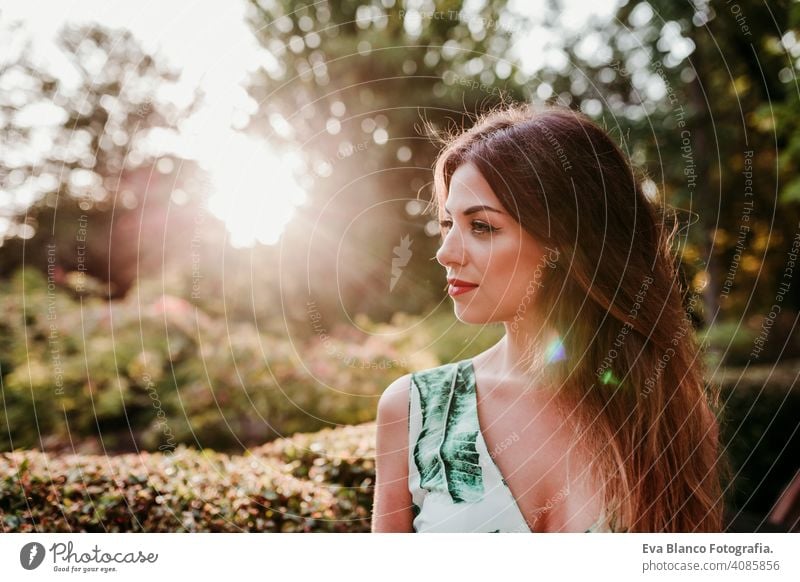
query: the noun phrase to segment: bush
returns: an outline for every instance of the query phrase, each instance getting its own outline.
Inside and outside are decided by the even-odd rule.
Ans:
[[[32,450],[0,454],[0,521],[5,531],[20,532],[116,531],[305,532],[369,532],[374,490],[375,426],[373,422],[279,439],[250,450],[244,455],[227,455],[206,450],[198,452],[180,445],[173,454],[148,453],[113,456],[53,456]],[[800,387],[796,382],[797,362],[781,368],[763,366],[742,370],[724,370],[712,379],[723,387],[722,438],[734,472],[729,514],[765,516],[798,467],[796,454],[800,440],[797,412],[800,408]],[[764,523],[761,516],[752,523]]]
[[[369,532],[374,458],[374,424],[309,435],[298,435],[298,442],[282,442],[237,457],[209,451],[196,451],[180,445],[172,454],[145,453],[104,457],[87,455],[52,456],[36,451],[5,453],[0,456],[0,522],[7,532]],[[301,459],[311,467],[308,480],[292,475]],[[359,505],[358,500],[369,499],[369,505]]]
[[[756,345],[756,341],[762,334],[768,339],[757,354],[757,360],[762,363],[770,363],[800,358],[800,334],[796,328],[797,312],[784,307],[772,321],[766,315],[754,315],[744,319],[716,321],[699,333],[699,337],[707,345],[706,362],[712,369],[721,366],[736,367],[749,365],[754,358],[753,350]]]
[[[736,510],[763,516],[769,513],[781,492],[788,484],[800,467],[796,451],[800,450],[800,385],[797,381],[797,371],[800,367],[800,361],[786,361],[780,365],[762,365],[739,369],[721,369],[712,380],[722,386],[722,438],[732,471],[729,502]]]
[[[283,460],[285,466],[295,477],[309,480],[316,484],[327,485],[330,491],[336,495],[340,503],[346,503],[348,509],[357,507],[365,509],[371,515],[374,491],[375,473],[375,426],[373,422],[364,425],[322,430],[318,433],[306,434],[298,434],[289,439],[279,439],[256,450],[254,454]]]
[[[0,287],[0,305],[7,316],[0,325],[0,392],[5,410],[0,417],[0,450],[36,448],[56,452],[66,447],[85,453],[172,450],[179,444],[234,453],[295,432],[309,432],[336,425],[351,425],[374,420],[378,396],[393,380],[413,369],[439,364],[425,348],[431,342],[424,332],[399,333],[397,326],[358,321],[369,333],[333,328],[299,346],[290,339],[261,333],[254,324],[229,322],[223,317],[213,318],[178,297],[133,292],[123,301],[110,302],[86,297],[80,305],[65,290],[49,287],[40,272],[25,269]]]

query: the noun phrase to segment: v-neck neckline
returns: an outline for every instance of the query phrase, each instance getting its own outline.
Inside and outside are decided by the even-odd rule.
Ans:
[[[533,530],[527,520],[518,501],[514,495],[494,458],[491,454],[480,423],[480,419],[478,411],[478,401],[477,390],[478,384],[477,379],[477,375],[473,361],[473,357],[465,360],[469,366],[472,377],[472,397],[474,405],[474,410],[478,435],[482,442],[493,467],[513,502],[521,519],[528,529],[529,533],[540,533]],[[589,533],[604,519],[602,515],[583,533]]]
[[[472,358],[465,360],[469,366],[472,376],[472,396],[478,433],[493,467],[510,497],[513,501],[520,517],[528,529],[530,533],[537,533],[532,530],[518,501],[511,490],[502,472],[491,454],[481,426],[478,410],[477,381],[477,375]]]

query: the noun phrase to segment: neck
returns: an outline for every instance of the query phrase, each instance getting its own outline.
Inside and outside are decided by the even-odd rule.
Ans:
[[[505,322],[506,333],[495,346],[490,357],[491,366],[500,375],[507,378],[522,377],[537,373],[545,363],[548,347],[555,338],[551,333],[546,333],[541,325],[535,325],[528,321],[522,326]]]

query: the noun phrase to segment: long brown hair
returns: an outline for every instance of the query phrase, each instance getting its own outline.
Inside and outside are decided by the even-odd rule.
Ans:
[[[435,163],[433,209],[441,218],[452,175],[464,163],[475,164],[506,210],[539,242],[558,249],[561,259],[549,270],[536,297],[548,332],[556,332],[565,357],[555,358],[545,368],[548,385],[554,387],[565,419],[573,428],[595,479],[602,484],[606,510],[613,530],[637,532],[717,532],[723,528],[722,472],[725,465],[719,457],[719,435],[715,415],[718,405],[717,387],[705,385],[701,353],[688,316],[673,243],[678,222],[669,228],[666,209],[647,199],[623,151],[602,128],[580,113],[560,106],[506,105],[481,115],[468,130],[451,133],[442,138],[444,146]]]

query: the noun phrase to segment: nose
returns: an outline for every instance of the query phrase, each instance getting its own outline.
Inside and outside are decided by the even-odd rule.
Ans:
[[[436,253],[436,260],[444,267],[448,267],[452,265],[459,265],[463,264],[465,258],[464,253],[463,237],[452,227],[445,237],[441,245]]]

